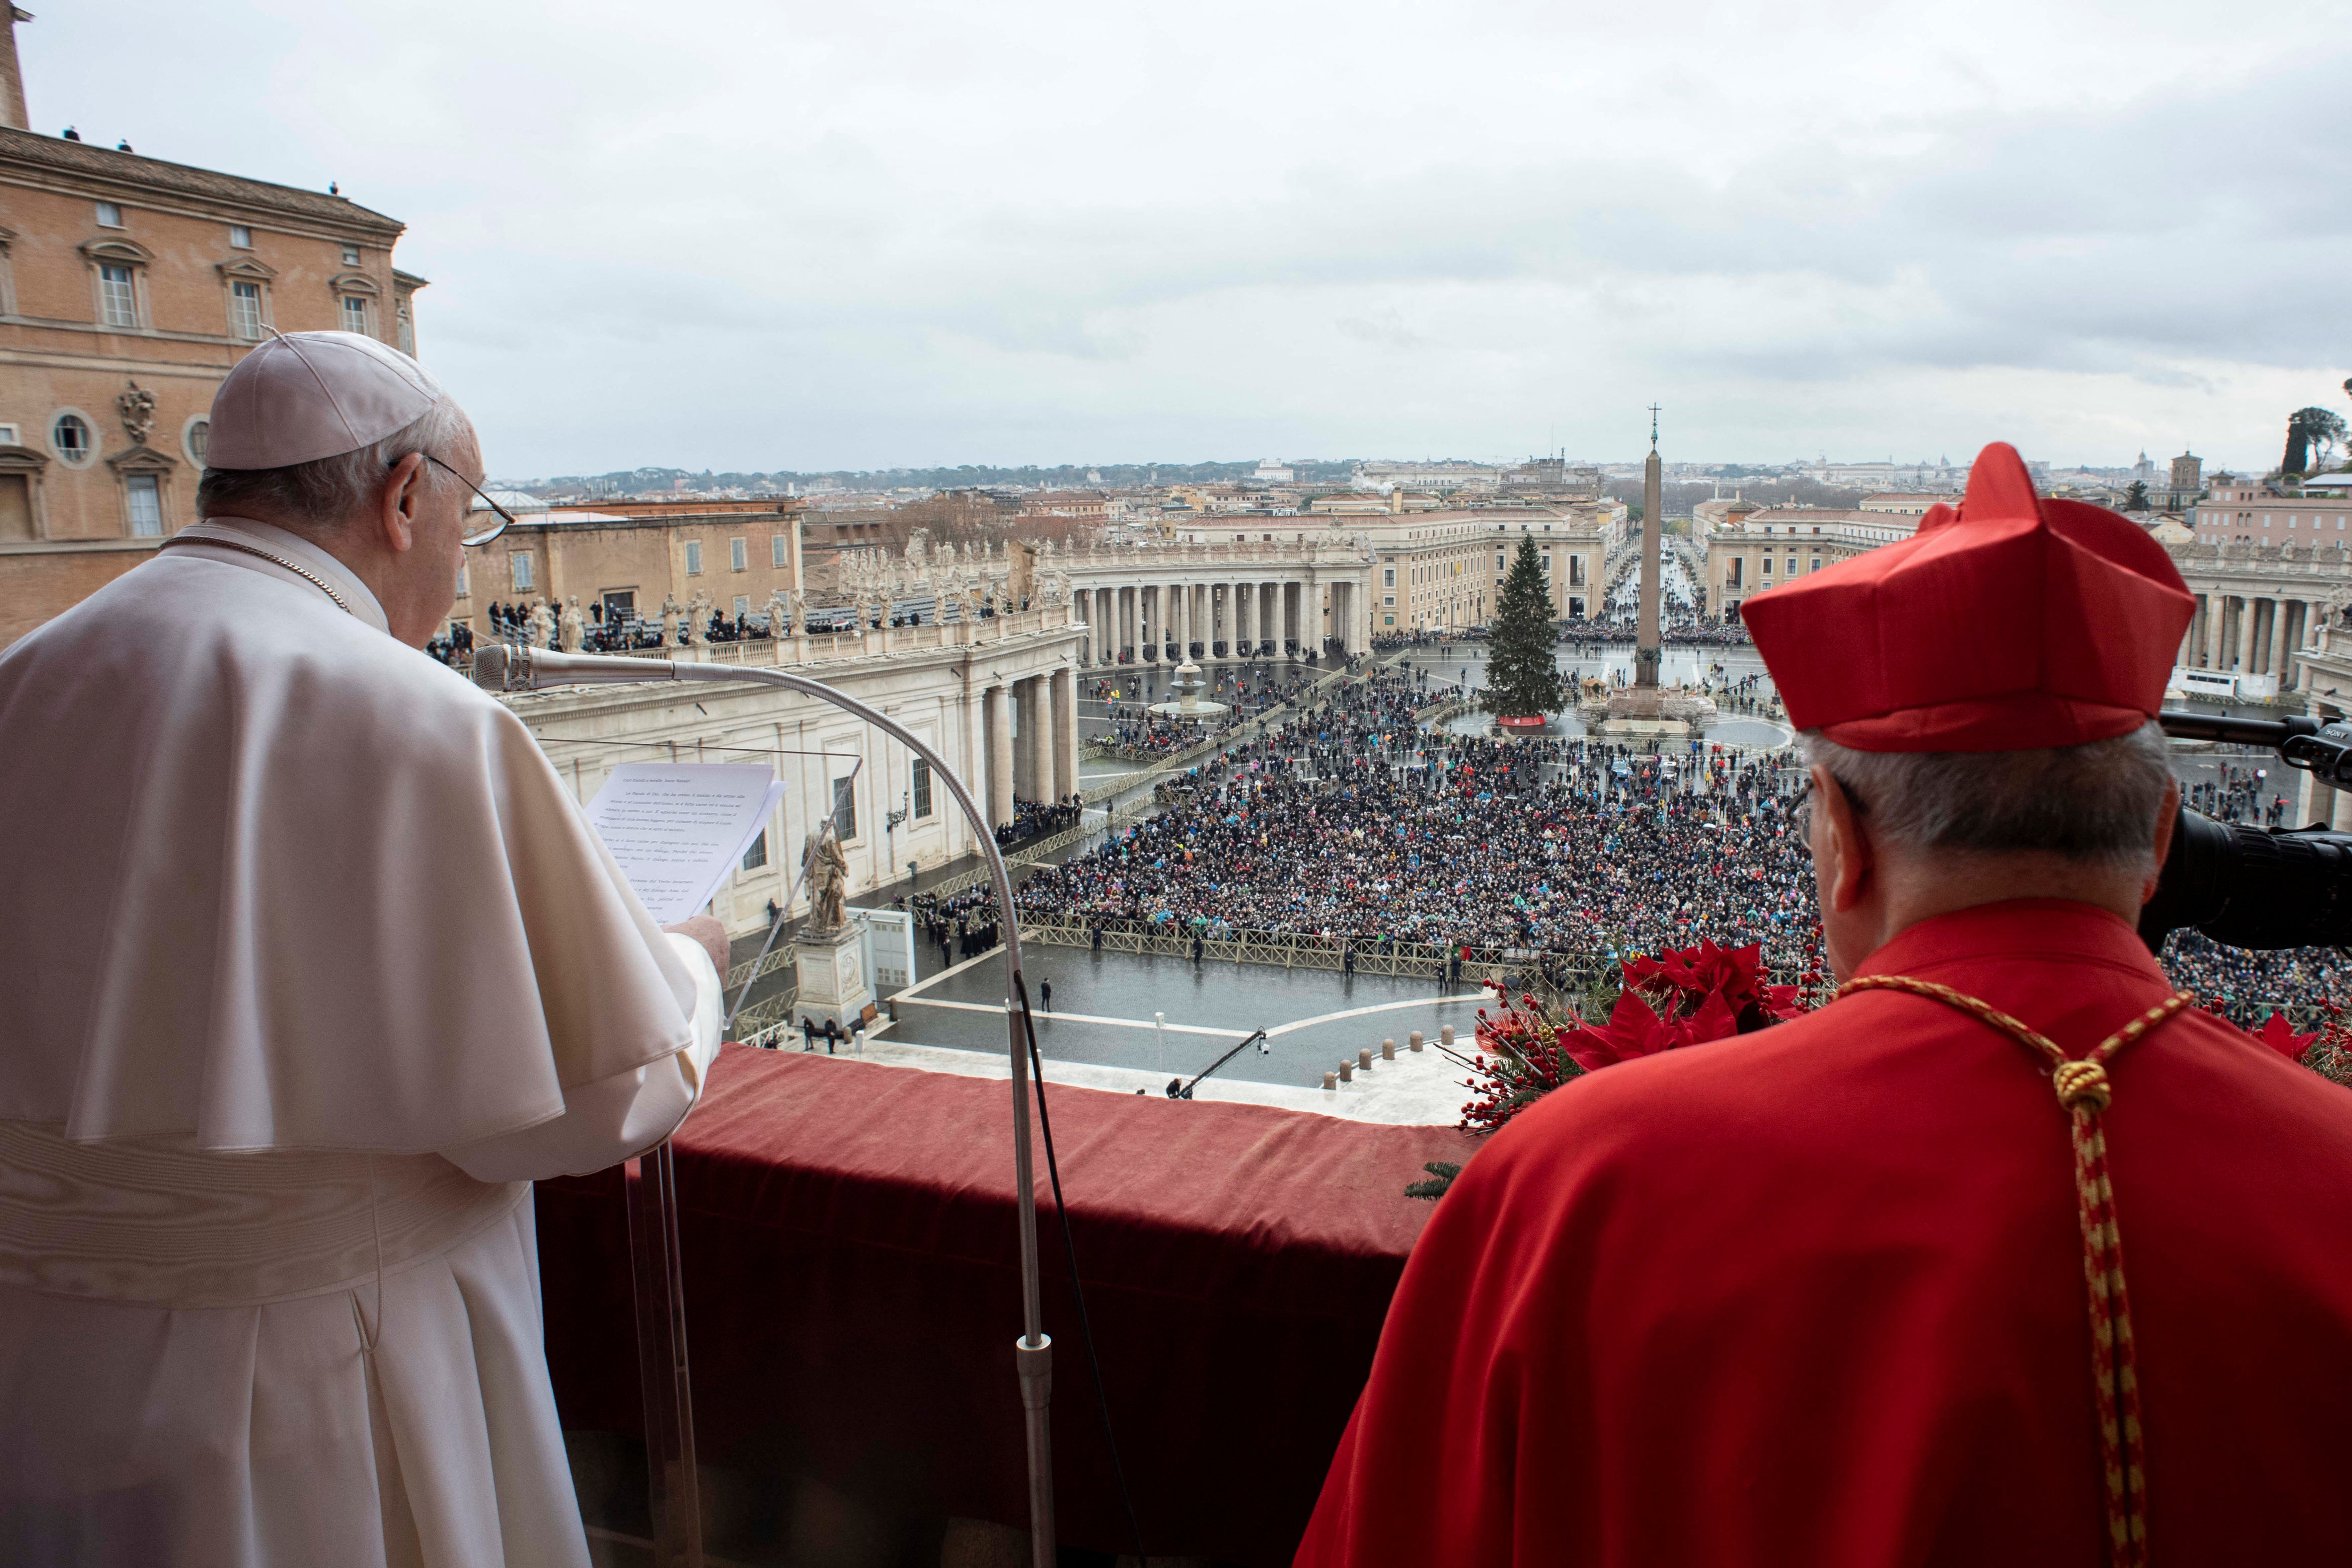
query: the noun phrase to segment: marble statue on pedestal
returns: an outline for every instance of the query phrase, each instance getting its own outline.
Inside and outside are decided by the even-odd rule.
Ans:
[[[577,595],[570,596],[560,622],[561,648],[563,652],[579,652],[584,646],[586,625]]]
[[[805,854],[811,904],[809,921],[794,940],[796,973],[800,985],[796,1009],[812,1019],[835,1021],[853,1028],[872,1012],[876,997],[864,962],[864,929],[845,906],[850,865],[829,818],[819,834],[806,840]]]

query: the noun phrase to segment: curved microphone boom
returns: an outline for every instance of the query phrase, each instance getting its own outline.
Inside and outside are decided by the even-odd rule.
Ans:
[[[1013,1110],[1014,1155],[1024,1322],[1013,1353],[1025,1415],[1031,1512],[1031,1549],[1034,1568],[1052,1568],[1055,1561],[1049,1412],[1052,1371],[1051,1339],[1043,1332],[1034,1172],[1028,1106],[1029,1068],[1016,998],[1022,995],[1020,931],[1008,873],[988,821],[955,770],[929,745],[894,720],[824,682],[788,670],[607,655],[576,654],[510,644],[488,644],[474,650],[473,680],[493,693],[515,693],[571,685],[634,683],[652,680],[769,686],[796,691],[838,707],[898,740],[928,763],[959,804],[986,858],[1002,921],[1005,952],[1005,994]],[[690,1476],[684,1482],[687,1498],[693,1498],[695,1483]]]

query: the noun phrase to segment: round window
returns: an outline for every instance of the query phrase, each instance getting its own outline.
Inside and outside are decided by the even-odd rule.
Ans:
[[[70,466],[79,466],[88,462],[92,456],[95,445],[91,426],[79,413],[60,413],[54,420],[51,432],[52,447],[60,459]]]
[[[200,416],[190,421],[184,434],[184,442],[186,452],[192,463],[201,470],[205,466],[208,444],[209,420]]]

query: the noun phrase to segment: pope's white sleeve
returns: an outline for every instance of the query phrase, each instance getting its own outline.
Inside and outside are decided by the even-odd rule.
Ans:
[[[694,977],[696,989],[692,1042],[687,1048],[652,1062],[579,1087],[565,1093],[563,1114],[522,1131],[443,1151],[444,1156],[479,1181],[489,1182],[529,1180],[602,1170],[656,1144],[678,1127],[698,1098],[719,1044],[723,1002],[721,981],[707,952],[693,940],[672,932],[663,936]]]

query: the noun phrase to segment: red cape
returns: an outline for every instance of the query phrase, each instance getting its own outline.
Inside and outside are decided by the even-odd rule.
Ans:
[[[1570,1083],[1493,1139],[1453,1186],[1408,1262],[1369,1379],[1296,1561],[1301,1564],[2097,1564],[2104,1511],[2068,1126],[2045,1069],[2013,1041],[1935,1001],[1875,991],[1761,1033],[1615,1066]],[[2148,1468],[2150,1554],[2158,1563],[2352,1562],[2352,1095],[2204,1014],[2187,1013],[2117,1056],[2105,1124],[2139,1352]],[[2030,1022],[2077,1056],[2172,989],[2125,922],[2084,905],[2032,900],[1959,911],[1903,931],[1862,968],[1940,981]]]

